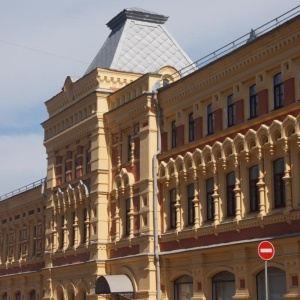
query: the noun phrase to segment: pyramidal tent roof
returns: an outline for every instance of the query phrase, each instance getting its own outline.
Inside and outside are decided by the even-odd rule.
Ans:
[[[191,64],[191,60],[163,25],[169,17],[163,15],[137,8],[129,8],[124,10],[106,24],[112,30],[109,36],[85,73],[86,74],[98,67],[138,73],[154,73],[164,66],[171,66],[179,70]]]

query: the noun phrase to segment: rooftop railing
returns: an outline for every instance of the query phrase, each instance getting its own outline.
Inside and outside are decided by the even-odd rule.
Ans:
[[[34,188],[43,185],[45,182],[45,178],[43,178],[20,188],[8,193],[1,196],[0,197],[0,201],[7,199],[11,197],[19,194]]]
[[[282,15],[267,23],[261,26],[254,30],[253,29],[248,33],[228,44],[211,53],[196,61],[175,73],[171,76],[176,80],[177,80],[195,71],[200,69],[211,62],[223,56],[244,45],[256,39],[256,37],[260,36],[289,20],[296,16],[300,14],[300,5],[296,6],[296,7]]]

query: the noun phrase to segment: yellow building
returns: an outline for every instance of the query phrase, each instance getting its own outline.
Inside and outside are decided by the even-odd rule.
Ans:
[[[67,77],[61,92],[46,102],[49,117],[43,124],[48,164],[46,180],[27,187],[15,194],[8,194],[0,198],[0,300],[51,299],[175,299],[212,300],[227,299],[265,299],[264,261],[258,256],[258,245],[265,240],[272,242],[275,248],[275,257],[268,262],[269,299],[300,299],[299,280],[300,205],[299,199],[300,155],[299,137],[300,131],[300,17],[283,17],[284,22],[270,23],[258,33],[254,31],[215,53],[211,61],[193,63],[163,26],[168,17],[139,9],[125,9],[107,24],[112,32],[82,78]]]

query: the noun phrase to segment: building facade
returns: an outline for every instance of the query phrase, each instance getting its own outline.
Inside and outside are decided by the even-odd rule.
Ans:
[[[300,299],[299,279],[300,205],[300,148],[299,144],[300,124],[300,17],[296,16],[258,36],[253,31],[243,45],[198,69],[163,26],[168,17],[137,9],[126,9],[108,23],[112,32],[82,78],[67,77],[61,92],[46,102],[49,117],[42,125],[45,131],[44,143],[48,162],[46,180],[20,193],[6,197],[0,202],[0,300],[69,299],[213,299],[265,299],[264,261],[258,256],[257,247],[261,241],[270,240],[275,248],[275,257],[268,263],[269,299]]]

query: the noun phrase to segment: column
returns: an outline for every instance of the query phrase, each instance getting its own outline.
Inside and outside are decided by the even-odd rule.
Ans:
[[[234,187],[236,206],[236,215],[235,220],[240,220],[241,218],[241,197],[240,178],[240,167],[238,157],[236,154],[234,159],[235,173],[235,189]]]
[[[259,146],[258,151],[258,162],[259,176],[257,185],[259,189],[260,205],[260,211],[259,216],[263,216],[266,214],[265,193],[264,171],[264,167],[263,165],[264,161],[261,148]]]

